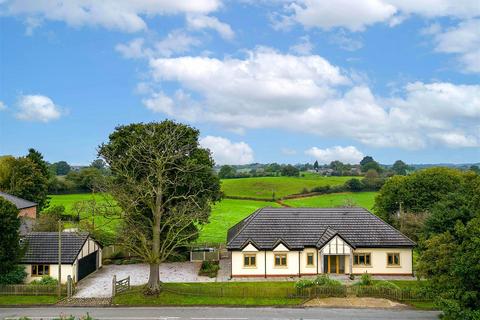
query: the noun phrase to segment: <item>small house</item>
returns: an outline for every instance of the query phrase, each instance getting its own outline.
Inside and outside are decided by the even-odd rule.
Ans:
[[[74,282],[78,282],[88,275],[102,267],[102,248],[99,243],[90,237],[88,233],[62,232],[60,238],[58,232],[31,232],[24,237],[23,242],[26,247],[26,251],[20,263],[24,265],[27,274],[26,283],[39,279],[43,276],[50,276],[58,280],[59,276],[59,246],[61,246],[61,282],[65,283],[69,275]],[[61,239],[61,244],[58,240]]]

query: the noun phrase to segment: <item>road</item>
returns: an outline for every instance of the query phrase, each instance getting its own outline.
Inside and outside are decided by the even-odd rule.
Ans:
[[[278,320],[296,319],[307,320],[349,320],[353,319],[362,320],[423,320],[438,319],[438,312],[403,309],[392,310],[380,309],[350,309],[328,308],[213,308],[195,307],[183,308],[172,307],[162,308],[152,307],[130,308],[119,307],[113,308],[60,308],[44,307],[40,308],[0,308],[0,319],[15,319],[24,315],[34,320],[44,320],[56,318],[59,314],[81,316],[88,312],[94,318],[100,320],[185,320]]]

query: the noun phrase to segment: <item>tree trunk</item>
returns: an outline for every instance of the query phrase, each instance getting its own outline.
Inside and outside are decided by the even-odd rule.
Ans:
[[[147,293],[150,294],[158,294],[160,291],[159,267],[159,263],[152,263],[149,265],[150,269],[149,278],[147,286]]]
[[[150,263],[150,271],[149,280],[147,286],[147,290],[149,294],[158,294],[160,290],[159,268],[160,234],[160,227],[162,212],[161,201],[162,203],[162,198],[160,190],[158,190],[155,203],[155,210],[153,213],[152,238],[152,252],[154,259]]]

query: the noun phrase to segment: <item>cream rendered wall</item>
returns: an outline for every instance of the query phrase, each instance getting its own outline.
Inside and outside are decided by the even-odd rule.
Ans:
[[[62,283],[66,283],[68,275],[70,275],[73,280],[76,276],[76,266],[72,265],[68,265],[62,264],[61,272],[62,274]],[[35,280],[37,280],[41,279],[41,276],[32,276],[31,273],[31,265],[25,265],[25,270],[27,274],[27,276],[25,280],[26,283],[29,283]],[[51,264],[50,266],[49,264],[50,272],[50,276],[56,279],[58,279],[58,264]]]
[[[264,276],[265,272],[265,255],[264,251],[258,251],[253,245],[249,245],[242,251],[232,251],[231,257],[232,261],[232,275],[249,276]],[[244,267],[244,254],[256,254],[256,267]]]
[[[412,274],[412,248],[362,248],[354,251],[354,253],[371,253],[371,267],[358,267],[353,264],[353,273],[358,274],[366,273],[364,272],[375,274]],[[400,267],[387,266],[387,253],[400,253]]]
[[[266,255],[267,273],[269,275],[294,275],[292,276],[298,275],[299,271],[299,251],[267,251]],[[287,254],[287,266],[283,267],[275,266],[275,254]]]
[[[300,260],[301,264],[300,263],[301,269],[301,273],[304,274],[316,274],[317,272],[317,257],[318,251],[314,248],[306,248],[302,251],[301,252],[301,256]],[[309,253],[313,253],[314,257],[313,255],[314,262],[313,266],[308,266],[307,263],[307,254]],[[318,270],[320,273],[320,268]]]

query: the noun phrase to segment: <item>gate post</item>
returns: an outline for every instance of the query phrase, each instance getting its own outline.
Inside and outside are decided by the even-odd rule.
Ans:
[[[112,297],[115,297],[116,289],[116,275],[114,275],[112,281]]]
[[[72,288],[72,280],[71,275],[68,275],[67,278],[67,297],[69,298],[73,295]]]

